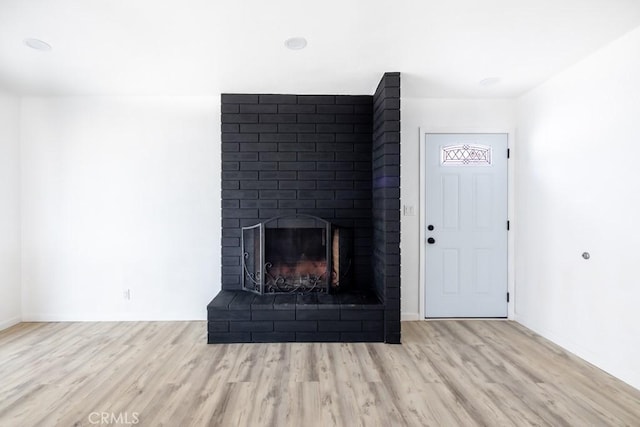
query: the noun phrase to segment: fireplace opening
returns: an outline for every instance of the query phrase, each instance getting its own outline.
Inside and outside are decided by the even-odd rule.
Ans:
[[[249,227],[243,227],[242,232],[243,276],[242,289],[260,294],[271,293],[287,293],[334,292],[347,283],[350,264],[349,247],[347,240],[348,233],[332,226],[329,222],[321,218],[307,215],[297,215],[286,217],[277,217]]]
[[[265,269],[267,292],[272,289],[287,292],[294,291],[298,288],[308,291],[315,290],[318,285],[323,286],[326,281],[326,275],[328,270],[325,229],[316,228],[267,228],[265,232]]]

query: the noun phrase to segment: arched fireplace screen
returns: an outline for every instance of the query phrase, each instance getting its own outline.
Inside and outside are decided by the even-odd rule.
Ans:
[[[329,292],[339,286],[340,246],[339,230],[333,230],[329,222],[317,216],[301,215],[276,217],[255,225],[242,228],[242,270],[242,289],[260,294],[271,293],[290,293]],[[334,257],[336,262],[334,267],[332,267]]]

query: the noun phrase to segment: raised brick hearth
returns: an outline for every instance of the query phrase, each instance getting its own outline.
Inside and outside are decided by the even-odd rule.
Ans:
[[[221,291],[208,306],[208,343],[251,342],[328,342],[348,341],[380,342],[384,340],[384,306],[374,294],[346,293],[334,295],[322,294],[291,295],[287,294],[267,295],[256,295],[243,291]]]
[[[385,73],[373,96],[320,95],[222,94],[222,291],[208,306],[210,342],[299,341],[371,341],[400,342],[400,254],[399,247],[400,213],[400,73]],[[273,295],[259,296],[240,290],[242,277],[241,229],[275,217],[301,214],[319,217],[342,229],[348,229],[352,239],[352,256],[349,279],[336,295]]]

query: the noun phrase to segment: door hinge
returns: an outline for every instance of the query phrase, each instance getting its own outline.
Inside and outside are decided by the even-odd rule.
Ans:
[[[511,221],[507,220],[507,229],[509,232],[510,228],[510,222]]]
[[[507,152],[507,157],[509,160],[510,156],[510,150],[508,147]]]
[[[510,300],[510,295],[508,291],[507,293],[507,302],[511,301]]]

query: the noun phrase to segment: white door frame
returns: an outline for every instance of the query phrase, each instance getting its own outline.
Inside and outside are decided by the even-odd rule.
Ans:
[[[507,163],[507,192],[508,218],[510,222],[510,229],[508,233],[507,254],[507,287],[510,298],[508,304],[508,319],[513,320],[515,316],[516,299],[514,265],[514,241],[515,236],[514,205],[514,160],[513,156],[514,138],[514,129],[494,128],[447,128],[419,127],[419,167],[420,171],[419,194],[419,243],[419,312],[420,320],[425,320],[425,303],[426,285],[425,276],[426,234],[426,203],[425,196],[426,174],[426,165],[425,134],[434,134],[438,133],[445,134],[468,133],[468,134],[479,133],[507,134],[507,146],[512,151],[511,158]]]

